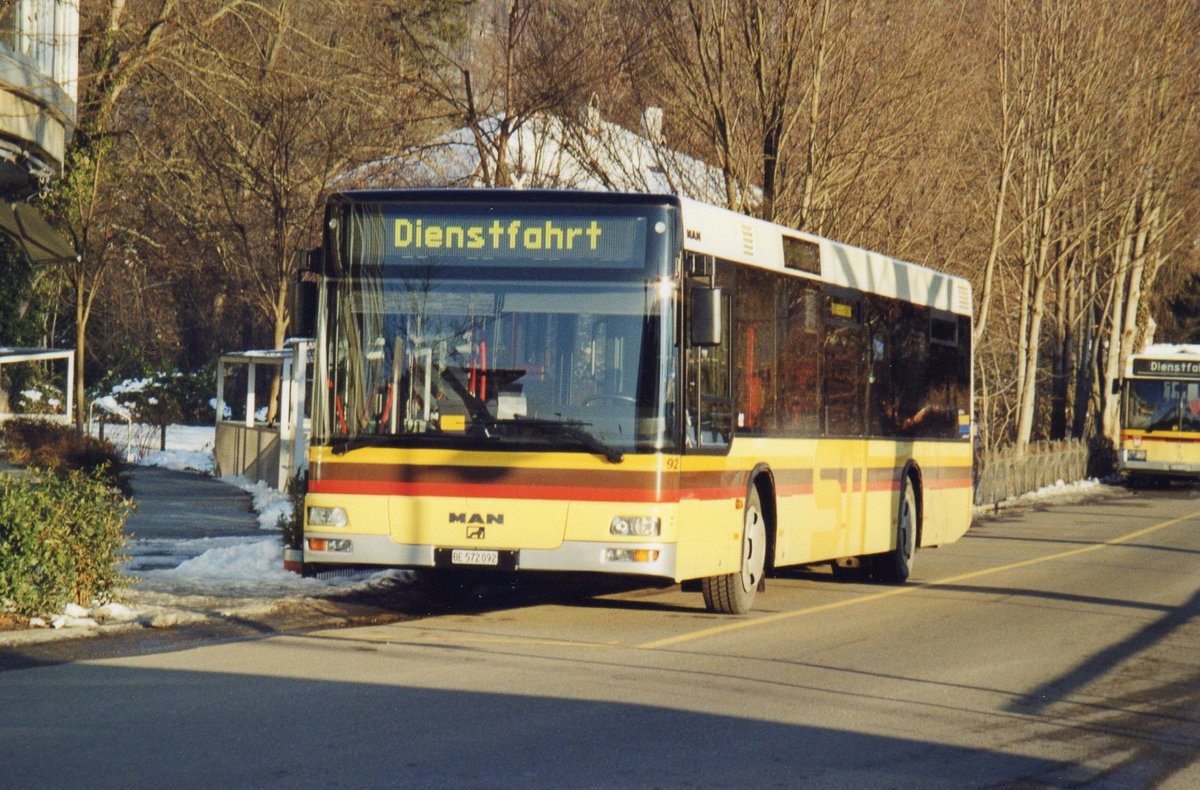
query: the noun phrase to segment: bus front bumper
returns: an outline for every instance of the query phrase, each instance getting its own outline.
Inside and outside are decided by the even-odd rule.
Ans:
[[[1185,477],[1200,477],[1200,463],[1140,461],[1136,461],[1123,458],[1120,463],[1120,473],[1127,475],[1178,476]]]
[[[676,547],[674,543],[644,543],[567,541],[552,549],[497,550],[394,543],[388,536],[329,534],[325,536],[308,532],[305,539],[304,563],[324,566],[341,565],[405,568],[459,568],[481,570],[505,570],[627,574],[675,579]]]

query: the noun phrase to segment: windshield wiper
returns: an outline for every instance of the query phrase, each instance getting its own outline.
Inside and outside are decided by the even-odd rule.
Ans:
[[[573,439],[588,449],[604,457],[611,463],[618,463],[623,460],[624,454],[621,450],[607,443],[579,427],[583,423],[538,419],[532,419],[516,416],[510,423],[536,429],[550,436]]]

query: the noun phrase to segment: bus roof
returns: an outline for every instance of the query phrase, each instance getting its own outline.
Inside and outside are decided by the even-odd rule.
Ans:
[[[819,249],[819,271],[809,270],[808,275],[833,284],[912,302],[967,316],[972,314],[972,294],[970,281],[923,266],[758,219],[689,199],[681,198],[685,238],[684,245],[687,250],[771,269],[806,274],[785,263],[785,240],[814,245]]]
[[[456,203],[495,203],[502,202],[529,203],[585,203],[609,205],[631,204],[636,205],[679,205],[680,197],[668,194],[609,192],[571,190],[488,188],[421,188],[417,189],[372,189],[350,190],[333,193],[329,199],[329,203],[360,202],[397,202],[414,201]]]
[[[966,316],[972,313],[972,295],[970,281],[943,272],[741,214],[731,210],[670,194],[632,193],[567,190],[453,189],[351,190],[332,194],[329,203],[411,201],[482,203],[505,201],[524,203],[588,203],[608,205],[674,205],[681,209],[685,250],[773,270],[786,271],[844,287],[896,298]],[[807,245],[819,249],[819,266],[800,270],[785,263],[785,244]]]
[[[1147,347],[1142,351],[1131,354],[1126,361],[1125,377],[1139,377],[1163,379],[1184,379],[1193,380],[1200,379],[1200,344],[1156,344]]]
[[[1155,344],[1145,348],[1143,351],[1134,353],[1130,356],[1146,358],[1159,358],[1200,357],[1200,344]]]

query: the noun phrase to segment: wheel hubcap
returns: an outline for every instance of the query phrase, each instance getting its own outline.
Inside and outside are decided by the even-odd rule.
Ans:
[[[765,524],[761,512],[758,508],[749,508],[747,512],[743,540],[742,583],[744,592],[750,592],[756,589],[762,578],[765,566],[766,540]]]
[[[914,538],[912,504],[910,498],[906,496],[903,500],[899,516],[898,533],[899,548],[906,560],[912,557],[914,549]]]

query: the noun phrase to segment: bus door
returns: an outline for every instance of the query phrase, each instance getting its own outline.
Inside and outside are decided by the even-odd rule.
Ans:
[[[866,539],[865,521],[867,442],[866,437],[866,403],[869,385],[866,334],[862,321],[862,303],[857,295],[830,289],[825,294],[825,331],[823,347],[822,437],[814,468],[814,499],[823,524],[836,531],[836,538],[814,541],[836,556],[849,556],[863,553]]]
[[[713,287],[714,278],[710,267],[705,278],[690,279],[686,290],[688,329],[684,334],[683,421],[683,454],[680,460],[680,498],[678,560],[677,571],[683,577],[707,576],[737,571],[740,566],[742,513],[739,509],[745,490],[747,472],[731,468],[728,457],[733,425],[731,314],[731,294]],[[700,337],[704,332],[691,331],[692,324],[703,320],[715,336]]]

